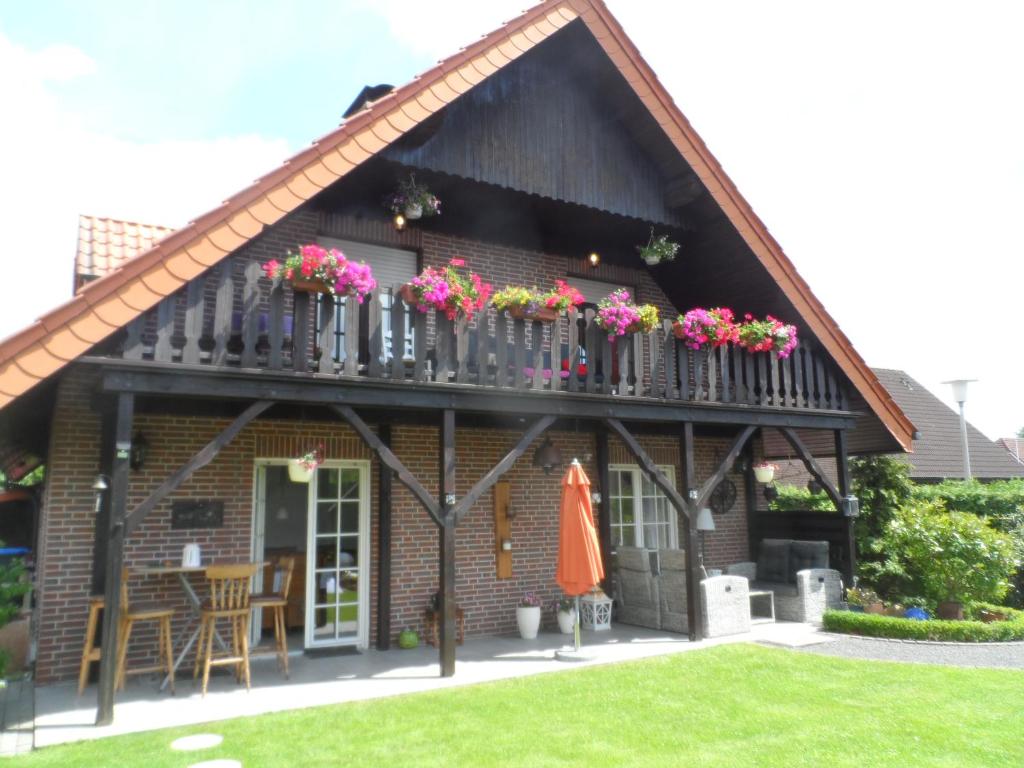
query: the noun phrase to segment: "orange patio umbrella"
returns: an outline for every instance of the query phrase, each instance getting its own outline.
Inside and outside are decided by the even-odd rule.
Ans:
[[[567,595],[576,597],[576,621],[574,635],[576,652],[579,650],[579,596],[588,592],[604,578],[604,572],[597,533],[594,522],[590,491],[590,482],[578,460],[574,459],[563,480],[560,509],[559,544],[556,574],[556,581]]]

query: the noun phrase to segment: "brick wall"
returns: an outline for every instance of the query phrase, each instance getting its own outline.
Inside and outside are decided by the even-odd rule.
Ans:
[[[256,458],[289,458],[320,442],[328,458],[369,460],[371,464],[371,643],[376,639],[377,463],[349,427],[336,423],[265,420],[250,425],[206,467],[154,511],[125,544],[127,566],[142,566],[165,560],[178,561],[185,543],[199,542],[206,562],[248,560],[251,556],[254,465]],[[43,682],[75,676],[86,621],[95,515],[91,485],[99,466],[99,419],[89,408],[95,377],[87,369],[75,369],[60,383],[48,491],[43,514],[39,596],[40,626],[37,676]],[[513,578],[496,580],[492,494],[487,494],[465,518],[457,531],[457,601],[466,610],[467,632],[472,635],[515,632],[514,603],[525,590],[536,591],[549,601],[559,594],[554,581],[560,472],[549,476],[532,466],[530,451],[506,475],[517,514],[513,522]],[[393,483],[392,627],[395,634],[406,626],[423,630],[423,610],[438,587],[438,534],[433,523],[405,486]],[[172,471],[186,461],[228,423],[223,419],[137,414],[136,427],[151,444],[145,468],[130,475],[129,508],[138,503]],[[519,440],[520,431],[457,429],[457,494],[463,494]],[[395,425],[392,435],[393,450],[433,494],[438,490],[438,431],[434,427]],[[745,558],[746,538],[742,494],[731,512],[716,518],[718,529],[707,538],[707,562],[712,567]],[[170,529],[171,499],[222,499],[225,504],[224,527],[212,530],[178,531]],[[132,582],[132,600],[168,600],[177,606],[179,627],[187,614],[186,604],[175,581],[150,577]],[[583,430],[550,434],[566,458],[579,457],[596,487],[594,435]],[[640,441],[658,463],[674,465],[679,483],[677,440],[644,436]],[[710,474],[716,455],[725,451],[725,441],[701,439],[697,451],[698,481]],[[133,658],[154,658],[153,633],[146,627],[133,642]],[[610,462],[632,463],[624,448],[611,440]]]

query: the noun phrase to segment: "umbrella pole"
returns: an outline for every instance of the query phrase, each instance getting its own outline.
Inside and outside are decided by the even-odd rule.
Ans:
[[[580,599],[578,595],[575,598],[575,610],[574,633],[575,652],[578,653],[581,645],[580,640]]]

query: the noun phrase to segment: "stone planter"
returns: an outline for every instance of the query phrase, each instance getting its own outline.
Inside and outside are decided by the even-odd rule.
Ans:
[[[537,636],[541,619],[541,608],[538,606],[518,606],[516,609],[516,615],[518,627],[520,634],[523,639],[535,639]]]

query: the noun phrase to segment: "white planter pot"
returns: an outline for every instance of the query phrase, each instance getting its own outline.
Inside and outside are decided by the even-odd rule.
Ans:
[[[643,258],[647,265],[654,266],[658,265],[661,261],[659,257],[655,256],[644,256]]]
[[[754,472],[757,482],[764,483],[771,483],[774,477],[775,469],[772,467],[754,467]]]
[[[528,607],[517,606],[516,611],[517,622],[520,634],[523,639],[535,639],[537,636],[541,619],[541,608],[538,606],[526,606]]]
[[[421,219],[423,212],[422,204],[412,204],[405,207],[404,214],[406,219],[411,220]]]
[[[288,467],[289,477],[292,482],[305,483],[309,483],[312,478],[314,470],[306,469],[298,459],[291,459],[288,463]]]
[[[573,634],[576,618],[576,614],[575,610],[566,612],[561,610],[557,612],[557,618],[560,631],[563,634]]]

